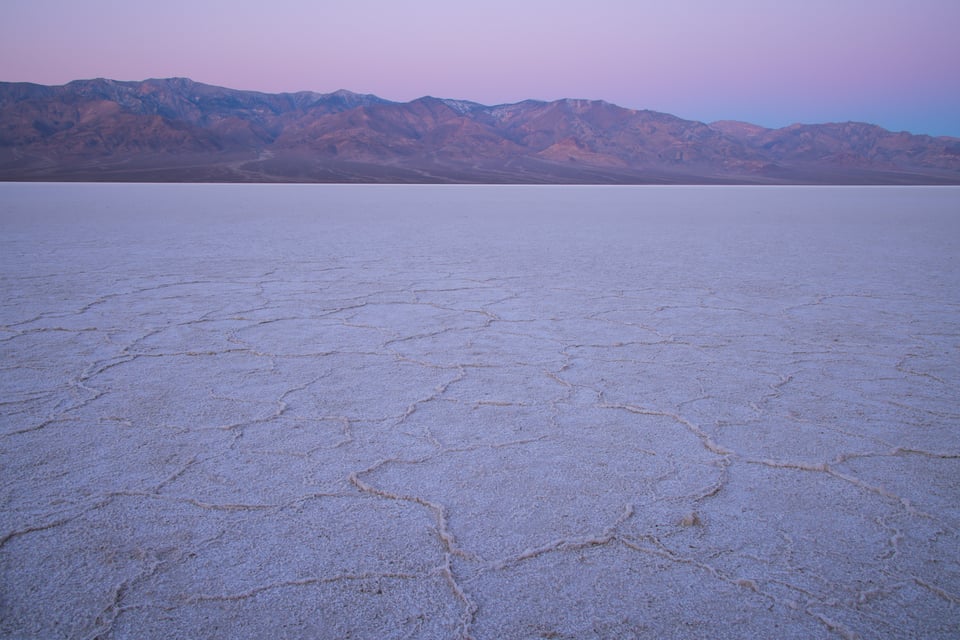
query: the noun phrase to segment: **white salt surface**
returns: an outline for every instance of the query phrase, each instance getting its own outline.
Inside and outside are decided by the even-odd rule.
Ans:
[[[0,185],[0,500],[0,636],[12,638],[956,638],[960,625],[960,190],[948,188],[749,188],[120,185]]]

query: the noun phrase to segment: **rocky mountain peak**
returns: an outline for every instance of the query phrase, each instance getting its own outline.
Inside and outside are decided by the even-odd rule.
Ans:
[[[25,83],[0,83],[0,180],[159,180],[429,182],[769,183],[885,183],[960,184],[960,140],[891,132],[866,123],[797,124],[775,130],[732,120],[703,124],[656,111],[627,109],[601,100],[567,99],[548,102],[533,100],[490,106],[465,100],[424,97],[404,104],[342,89],[329,93],[302,92],[275,94],[228,89],[177,77],[130,82],[99,78],[50,87]]]

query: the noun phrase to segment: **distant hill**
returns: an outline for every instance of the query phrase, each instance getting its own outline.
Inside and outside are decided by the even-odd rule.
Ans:
[[[584,100],[532,101],[493,106],[429,97],[398,103],[345,91],[323,94],[309,92],[273,94],[227,89],[175,78],[125,82],[102,79],[77,81],[54,87],[23,83],[0,83],[0,180],[184,181],[271,182],[659,183],[848,184],[960,184],[960,139],[891,132],[877,126],[859,123],[797,125],[776,129],[729,121],[706,124],[652,111],[626,109],[605,102]]]

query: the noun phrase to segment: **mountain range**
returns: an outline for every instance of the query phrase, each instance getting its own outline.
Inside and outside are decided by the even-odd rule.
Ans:
[[[595,100],[528,101],[492,106],[466,101],[426,97],[403,103],[345,91],[324,94],[309,92],[273,94],[227,89],[178,78],[125,82],[104,79],[80,80],[60,86],[0,82],[0,181],[330,182],[473,183],[724,184],[960,184],[960,139],[889,131],[866,123],[797,124],[775,130],[733,121],[703,123],[649,110],[634,110]]]

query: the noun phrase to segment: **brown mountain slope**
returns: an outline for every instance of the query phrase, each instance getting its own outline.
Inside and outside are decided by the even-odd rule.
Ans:
[[[960,140],[891,132],[868,124],[795,125],[775,130],[734,122],[700,123],[657,112],[625,109],[605,102],[581,100],[531,101],[495,106],[427,97],[401,104],[351,92],[272,94],[227,89],[176,78],[129,83],[98,79],[51,87],[21,83],[0,83],[0,180],[26,180],[400,182],[662,183],[861,183],[960,184]]]

